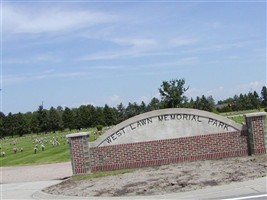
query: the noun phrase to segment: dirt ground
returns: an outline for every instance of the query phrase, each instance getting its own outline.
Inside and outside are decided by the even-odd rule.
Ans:
[[[267,174],[267,158],[266,154],[261,156],[255,156],[232,158],[181,163],[161,166],[138,169],[131,173],[124,174],[113,176],[76,181],[71,179],[65,181],[57,185],[52,186],[45,189],[42,191],[52,194],[56,194],[74,196],[104,196],[102,197],[119,196],[150,195],[163,194],[175,192],[181,192],[194,190],[218,185],[227,184],[231,182],[240,182],[266,176]]]

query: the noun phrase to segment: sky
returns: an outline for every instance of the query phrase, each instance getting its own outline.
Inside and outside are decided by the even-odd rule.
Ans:
[[[105,104],[116,107],[120,103],[127,106],[129,102],[134,103],[149,102],[154,97],[160,98],[159,89],[163,81],[169,81],[175,79],[185,79],[185,87],[189,86],[189,90],[184,94],[189,98],[195,98],[202,95],[211,96],[217,101],[252,91],[260,92],[262,87],[266,85],[266,1],[135,1],[39,1],[6,1],[2,0],[1,5],[1,111],[5,113],[32,112],[38,109],[39,105],[43,104],[46,109],[59,106],[73,108],[85,105],[104,106]]]

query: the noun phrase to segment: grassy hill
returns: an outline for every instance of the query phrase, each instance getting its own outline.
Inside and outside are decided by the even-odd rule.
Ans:
[[[70,131],[64,131],[62,132],[51,133],[43,134],[45,133],[39,134],[34,134],[26,135],[22,137],[8,137],[0,140],[0,145],[1,149],[0,152],[5,152],[5,156],[0,158],[0,166],[13,166],[20,165],[43,164],[50,163],[63,162],[70,161],[69,145],[67,140],[66,135],[77,131],[68,132]],[[81,130],[83,131],[87,131],[91,134],[90,140],[94,140],[94,129]],[[41,147],[42,142],[45,147],[43,152]],[[34,149],[37,144],[37,150],[34,154]],[[18,148],[16,154],[13,149],[13,148]]]

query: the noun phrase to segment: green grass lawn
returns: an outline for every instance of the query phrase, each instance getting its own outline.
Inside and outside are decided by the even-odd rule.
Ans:
[[[244,116],[240,116],[231,118],[229,118],[236,122],[241,124],[244,123],[245,123],[245,117]]]
[[[236,115],[240,115],[252,113],[259,112],[263,112],[264,110],[264,108],[259,109],[261,110],[256,109],[250,110],[239,111],[235,111],[220,113],[219,115],[225,116],[228,117],[226,116]]]
[[[0,158],[0,166],[13,166],[20,165],[43,164],[70,161],[70,154],[69,145],[67,141],[66,135],[72,133],[67,131],[63,131],[65,132],[60,132],[43,134],[35,135],[37,134],[26,135],[22,137],[13,137],[15,138],[8,137],[4,140],[2,139],[0,140],[1,152],[5,152],[5,156]],[[81,130],[84,131],[88,131],[90,134],[91,132],[89,140],[92,141],[96,139],[93,133],[94,129]],[[41,150],[40,143],[36,142],[36,139],[40,139],[41,137],[45,146],[45,150],[43,151]],[[59,141],[60,145],[53,145],[49,142],[56,139]],[[38,149],[36,155],[34,152],[34,148],[37,143]],[[14,147],[18,149],[16,153],[12,152]],[[14,146],[13,141],[17,142]],[[23,147],[23,151],[19,150]]]
[[[245,123],[245,119],[244,115],[246,114],[258,112],[264,112],[264,108],[263,108],[259,110],[256,109],[252,110],[239,111],[235,111],[222,113],[218,114],[229,118],[230,119],[231,119],[236,122],[241,124],[244,123]],[[233,116],[235,117],[230,117]],[[237,116],[238,115],[240,116]]]

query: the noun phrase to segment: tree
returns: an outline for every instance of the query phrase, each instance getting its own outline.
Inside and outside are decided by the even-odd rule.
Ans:
[[[201,103],[202,107],[201,110],[209,111],[209,112],[213,111],[213,110],[215,107],[215,102],[212,96],[206,97],[203,95],[202,94]]]
[[[117,107],[117,118],[116,116],[117,119],[116,124],[117,124],[125,120],[126,118],[126,110],[123,104],[121,102]]]
[[[140,110],[140,109],[137,103],[135,102],[133,103],[128,103],[128,105],[126,109],[126,114],[125,112],[126,116],[126,119],[128,119],[132,117],[141,113]]]
[[[3,122],[3,126],[5,134],[5,136],[12,136],[12,139],[15,134],[15,122],[14,115],[11,114],[13,113],[9,113],[4,119]]]
[[[165,108],[170,108],[183,107],[183,104],[187,102],[187,97],[182,95],[190,88],[188,87],[186,88],[184,87],[185,81],[184,79],[175,79],[173,80],[168,81],[170,82],[165,81],[164,80],[162,84],[160,89],[159,87],[159,91]]]
[[[108,126],[114,125],[116,122],[115,113],[113,109],[111,108],[106,104],[105,105],[105,106],[103,110],[103,115],[105,124]]]
[[[30,125],[30,130],[34,133],[39,133],[41,130],[39,122],[37,115],[38,115],[37,112],[33,112],[31,116]]]
[[[91,120],[90,107],[85,105],[81,105],[78,109],[78,114],[77,112],[78,116],[77,116],[79,119],[80,127],[78,128],[87,128],[91,127],[92,123]]]
[[[60,113],[64,113],[62,112],[64,111],[62,106],[57,106],[56,110]]]
[[[80,130],[82,127],[82,123],[80,110],[76,108],[73,109],[74,119],[75,129],[76,129]]]
[[[37,116],[36,116],[38,123],[38,127],[39,127],[41,132],[43,132],[47,133],[47,132],[49,129],[49,121],[48,114],[47,110],[43,109],[43,106],[39,106],[37,113]]]
[[[212,96],[208,96],[207,99],[207,103],[206,110],[212,112],[215,108],[215,101]]]
[[[147,107],[149,108],[146,108],[150,111],[157,110],[160,108],[160,100],[158,98],[154,97],[153,97]]]
[[[260,107],[261,103],[260,98],[257,92],[255,90],[252,94],[251,91],[248,95],[249,101],[251,102],[252,108],[253,109],[260,109]]]
[[[97,125],[105,125],[105,118],[103,110],[103,107],[95,107],[97,108],[92,107],[91,118],[92,123],[91,127],[95,127]]]
[[[207,97],[206,98],[203,94],[201,98],[199,97],[197,97],[195,102],[193,104],[193,108],[207,111],[211,112],[215,107],[215,103],[213,97],[211,96]]]
[[[95,127],[97,125],[104,125],[103,109],[100,107],[94,107],[94,106],[89,104],[88,106],[87,104],[88,114],[88,127]]]
[[[139,107],[140,113],[143,113],[147,111],[147,107],[144,101],[142,101]]]
[[[49,130],[53,131],[54,133],[58,130],[62,130],[63,126],[63,124],[62,120],[58,111],[52,107],[51,107],[48,113],[49,121]]]
[[[29,133],[30,131],[30,127],[28,123],[27,122],[25,115],[21,114],[23,113],[17,113],[19,114],[14,114],[13,116],[14,124],[13,122],[14,129],[14,133],[20,136],[22,136]]]
[[[4,127],[4,121],[5,117],[4,113],[0,112],[0,138],[3,138],[5,136]]]
[[[69,128],[70,131],[75,128],[75,123],[74,114],[72,110],[70,108],[66,107],[64,111],[63,110],[62,119],[64,128]]]
[[[261,103],[263,107],[266,107],[267,105],[267,87],[265,86],[264,85],[261,91]]]
[[[187,108],[193,108],[194,106],[194,101],[192,97],[191,96],[190,100],[185,103],[184,107]]]

